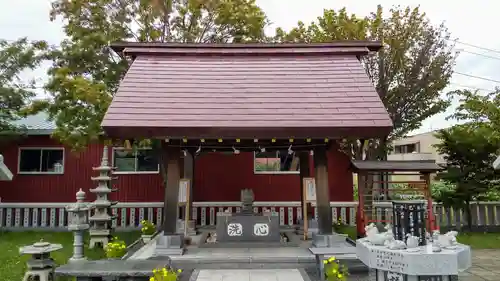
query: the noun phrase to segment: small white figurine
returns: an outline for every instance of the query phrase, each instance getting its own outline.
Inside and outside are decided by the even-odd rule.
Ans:
[[[419,238],[410,234],[407,234],[406,237],[407,237],[406,241],[406,245],[408,249],[417,248],[419,245]]]
[[[392,226],[389,222],[384,228],[385,230],[389,232],[389,231],[392,232]]]
[[[378,229],[374,223],[371,223],[365,227],[365,231],[367,238],[369,234],[377,234],[379,233]]]
[[[392,230],[380,233],[379,234],[378,230],[374,224],[369,224],[370,228],[368,230],[367,235],[366,237],[369,242],[374,245],[385,245],[387,240],[391,240],[390,241],[394,240],[394,236],[392,232]]]
[[[385,244],[388,249],[395,250],[399,250],[406,249],[407,246],[406,246],[405,242],[404,242],[400,240],[394,240]]]
[[[451,248],[455,247],[457,243],[456,239],[456,235],[459,234],[455,231],[450,231],[445,234],[439,234],[441,233],[437,230],[433,232],[433,244],[437,245],[441,248]]]

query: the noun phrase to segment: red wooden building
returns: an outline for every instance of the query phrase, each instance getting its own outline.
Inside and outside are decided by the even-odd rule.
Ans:
[[[0,152],[4,157],[5,164],[14,175],[11,181],[0,181],[0,197],[2,202],[73,202],[76,191],[81,188],[86,191],[94,187],[90,177],[94,175],[92,168],[99,165],[103,149],[103,144],[97,143],[91,145],[83,152],[75,153],[50,137],[56,125],[46,119],[46,114],[39,114],[19,121],[30,129],[28,135],[15,141],[0,144]],[[196,202],[220,202],[240,200],[240,190],[244,188],[253,188],[256,201],[288,202],[301,200],[300,182],[297,159],[288,157],[287,151],[257,153],[243,152],[239,154],[221,153],[210,153],[197,156],[192,198]],[[164,194],[161,176],[158,171],[158,166],[148,150],[132,152],[116,147],[110,150],[109,158],[117,169],[118,180],[116,184],[118,191],[113,199],[123,202],[162,202]],[[353,201],[353,179],[350,167],[350,159],[333,145],[328,154],[328,175],[331,201]],[[310,165],[309,169],[313,170],[313,162],[309,161]]]

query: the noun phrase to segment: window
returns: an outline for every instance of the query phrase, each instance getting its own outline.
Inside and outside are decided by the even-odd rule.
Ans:
[[[293,153],[289,155],[288,150],[278,150],[280,151],[268,152],[263,152],[255,153],[254,158],[254,173],[274,173],[278,174],[283,173],[299,173],[300,169],[299,164],[299,158]]]
[[[394,147],[395,151],[396,154],[415,153],[420,152],[420,143],[412,143],[414,144],[398,145]]]
[[[116,168],[116,172],[121,173],[159,173],[159,166],[157,158],[153,153],[153,150],[146,148],[144,148],[129,150],[122,148],[113,148],[113,164]]]
[[[18,174],[63,174],[64,170],[64,148],[20,148],[19,153],[19,163]]]

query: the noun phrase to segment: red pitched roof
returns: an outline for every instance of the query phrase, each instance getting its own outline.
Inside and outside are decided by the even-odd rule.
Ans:
[[[115,50],[136,57],[123,80],[102,122],[103,128],[109,135],[119,137],[151,137],[156,136],[173,137],[238,137],[242,138],[265,137],[312,137],[381,136],[391,131],[392,123],[380,99],[357,57],[380,47],[379,43],[367,42],[342,42],[327,44],[242,45],[238,44],[224,45],[196,44],[147,44],[131,43],[114,46]]]

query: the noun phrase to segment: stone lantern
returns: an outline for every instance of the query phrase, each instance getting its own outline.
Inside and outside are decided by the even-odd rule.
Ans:
[[[83,240],[84,236],[84,231],[89,229],[88,218],[88,212],[90,208],[89,204],[84,202],[85,198],[85,193],[80,189],[76,194],[76,203],[70,205],[65,208],[69,214],[69,219],[68,230],[74,232],[73,255],[70,259],[70,261],[75,261],[86,260],[84,253],[84,244]]]
[[[54,271],[56,264],[52,258],[50,257],[50,253],[58,250],[62,249],[62,244],[53,244],[42,241],[32,244],[34,245],[25,246],[20,248],[20,254],[27,254],[31,255],[31,259],[27,261],[27,270],[24,276],[23,281],[35,280],[44,281],[55,281]]]

